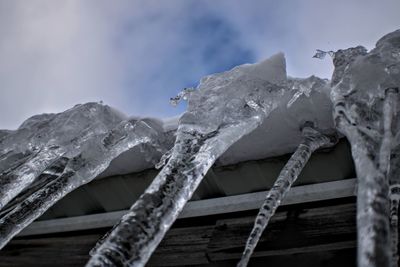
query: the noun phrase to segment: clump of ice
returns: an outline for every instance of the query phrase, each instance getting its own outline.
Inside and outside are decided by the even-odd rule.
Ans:
[[[181,100],[187,101],[190,94],[192,92],[196,89],[192,88],[185,88],[180,92],[179,92],[177,96],[170,98],[170,104],[174,106],[177,106]]]
[[[0,166],[3,171],[0,178],[0,205],[8,212],[3,212],[0,221],[0,247],[4,246],[10,239],[64,196],[80,186],[91,181],[106,169],[112,160],[124,152],[133,148],[139,147],[144,158],[151,159],[154,150],[162,154],[167,150],[164,145],[166,142],[163,129],[159,122],[149,119],[128,119],[120,113],[107,106],[95,103],[90,103],[77,106],[60,114],[48,114],[32,117],[22,124],[20,128],[1,139],[0,148],[3,154],[0,158]],[[55,175],[45,175],[55,166],[63,166],[62,171]],[[20,193],[25,197],[17,197],[14,202],[7,206],[6,205]]]
[[[314,54],[313,58],[323,59],[328,55],[332,57],[333,57],[335,52],[333,51],[325,51],[318,49],[317,49],[315,54]]]
[[[311,76],[311,77],[305,79],[297,78],[292,78],[288,80],[288,84],[291,89],[295,91],[295,93],[292,98],[291,98],[287,104],[287,108],[290,108],[295,101],[302,95],[304,95],[309,98],[310,97],[312,92],[314,91],[321,90],[323,87],[326,91],[330,91],[327,87],[329,81],[325,79],[321,79],[315,76]]]

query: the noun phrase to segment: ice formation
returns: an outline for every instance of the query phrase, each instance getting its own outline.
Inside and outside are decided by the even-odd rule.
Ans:
[[[267,60],[253,65],[243,65],[223,73],[208,76],[202,79],[197,89],[190,94],[188,105],[188,109],[181,118],[177,132],[177,138],[170,159],[149,187],[113,230],[97,248],[87,266],[121,265],[138,266],[144,266],[150,256],[169,228],[176,219],[186,203],[190,198],[208,170],[222,153],[240,138],[252,131],[276,108],[280,98],[285,92],[286,75],[284,58],[282,54],[278,54]]]
[[[319,148],[333,145],[336,141],[335,136],[329,137],[312,128],[311,125],[307,125],[302,129],[304,140],[303,141],[284,167],[273,186],[269,191],[263,204],[255,220],[254,226],[249,236],[241,259],[237,266],[240,267],[246,267],[253,252],[263,232],[267,226],[269,221],[293,184],[311,156],[314,151]]]
[[[5,170],[1,177],[2,201],[7,202],[21,192],[23,197],[18,197],[9,207],[5,206],[0,219],[0,247],[4,246],[9,240],[43,213],[57,201],[73,190],[97,177],[110,163],[116,156],[133,147],[146,144],[164,152],[162,135],[160,129],[142,120],[127,119],[118,112],[106,106],[95,103],[90,103],[77,106],[63,113],[37,116],[28,120],[14,133],[9,135],[2,139],[0,148],[3,152],[2,166]]]
[[[178,95],[170,99],[170,104],[174,106],[177,106],[181,100],[183,100],[187,101],[190,95],[195,89],[193,88],[184,88]]]
[[[391,235],[392,257],[392,267],[397,266],[399,261],[398,248],[398,230],[399,224],[398,220],[399,214],[400,190],[400,144],[399,135],[398,133],[394,140],[394,144],[395,148],[392,150],[390,166],[389,174],[390,194],[390,227]],[[400,131],[396,132],[399,133]],[[399,121],[399,119],[396,120]]]
[[[338,128],[350,141],[358,179],[357,210],[358,244],[358,266],[389,266],[391,262],[390,248],[389,209],[389,183],[388,175],[390,170],[391,158],[398,157],[394,145],[393,135],[399,132],[399,121],[396,115],[399,111],[400,59],[400,29],[385,36],[378,41],[375,48],[368,53],[364,47],[357,47],[337,51],[334,56],[335,70],[332,79],[332,99],[334,106],[334,117]]]
[[[80,105],[62,113],[38,115],[27,120],[15,131],[0,130],[0,247],[4,246],[10,239],[66,194],[97,177],[140,170],[158,161],[157,167],[164,167],[150,186],[117,225],[95,247],[87,266],[122,265],[143,266],[187,202],[213,163],[223,165],[251,159],[257,159],[292,152],[300,146],[283,170],[260,212],[246,250],[241,266],[245,266],[263,229],[312,152],[320,146],[329,143],[323,135],[311,136],[307,135],[303,144],[300,128],[311,123],[321,134],[334,134],[334,125],[350,140],[358,178],[358,266],[396,266],[398,259],[398,209],[400,198],[399,162],[400,142],[399,132],[400,30],[383,37],[369,53],[361,46],[335,52],[318,50],[315,58],[323,58],[328,54],[333,57],[335,69],[330,82],[313,76],[303,79],[286,77],[284,55],[278,54],[260,63],[241,65],[227,72],[211,75],[202,79],[198,87],[185,90],[170,101],[175,105],[182,99],[188,101],[188,109],[180,118],[178,124],[166,124],[150,119],[129,118],[106,106],[95,103]],[[131,163],[134,153],[145,154]],[[129,168],[121,166],[128,162]]]
[[[328,55],[332,57],[334,56],[334,51],[325,51],[318,49],[317,48],[316,53],[313,57],[314,58],[323,59],[327,56],[325,55]]]

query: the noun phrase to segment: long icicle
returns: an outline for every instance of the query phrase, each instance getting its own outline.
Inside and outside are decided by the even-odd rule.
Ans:
[[[353,157],[355,162],[358,178],[357,208],[358,212],[357,217],[358,243],[358,266],[362,267],[373,266],[389,266],[392,262],[391,256],[390,227],[389,178],[390,158],[392,146],[392,136],[391,127],[395,111],[395,104],[397,95],[396,90],[388,89],[383,104],[383,122],[383,134],[378,157],[379,165],[378,170],[365,152],[364,143],[359,143],[353,141],[352,148]],[[360,136],[353,136],[349,139],[356,140],[361,140]],[[353,135],[359,135],[359,133],[352,132]]]
[[[269,221],[291,187],[306,164],[312,154],[317,149],[332,144],[332,140],[311,127],[307,126],[302,129],[303,139],[304,139],[282,170],[273,186],[269,191],[263,204],[255,220],[254,226],[249,236],[241,259],[237,266],[240,267],[246,267],[253,252],[263,232],[267,226]]]
[[[398,251],[398,229],[399,225],[398,220],[399,205],[400,197],[400,184],[395,184],[390,187],[390,225],[391,236],[392,256],[392,261],[391,266],[393,267],[397,267],[398,265],[399,258]]]
[[[249,65],[239,66],[226,72],[208,76],[202,79],[197,89],[191,93],[187,110],[180,119],[176,139],[170,159],[143,194],[133,205],[130,210],[92,252],[87,266],[144,266],[161,240],[178,216],[187,202],[191,197],[208,170],[219,157],[238,140],[256,129],[272,111],[276,109],[282,101],[282,97],[288,90],[286,83],[285,61],[282,53],[278,54],[249,68]]]
[[[39,175],[47,168],[56,161],[62,156],[64,152],[62,148],[58,147],[47,147],[42,149],[36,154],[21,165],[16,168],[2,174],[0,178],[0,210],[4,208],[4,206],[21,192],[32,184]]]
[[[391,146],[389,158],[390,164],[387,171],[390,188],[389,187],[390,210],[390,225],[391,253],[392,251],[391,260],[391,267],[397,267],[399,262],[398,247],[398,226],[399,228],[398,218],[400,195],[400,153],[400,147],[399,140],[394,140],[392,132],[392,122],[396,121],[399,118],[395,118],[397,110],[397,103],[396,99],[398,96],[396,89],[389,89],[387,96],[387,101],[385,101],[384,112],[385,118],[384,129],[387,143]],[[394,143],[394,148],[392,147]]]
[[[69,159],[65,157],[62,157],[47,169],[38,177],[34,183],[33,183],[5,206],[0,212],[0,218],[4,217],[8,213],[12,210],[27,198],[31,195],[47,185],[60,176],[63,172]]]
[[[12,238],[42,214],[59,200],[75,189],[91,181],[107,168],[110,162],[120,154],[129,149],[135,146],[146,143],[151,143],[152,139],[146,123],[139,122],[133,126],[128,122],[123,122],[115,131],[111,131],[103,140],[103,144],[96,142],[89,145],[92,154],[86,155],[83,153],[69,160],[67,165],[62,174],[32,194],[14,208],[0,219],[0,249],[4,247]]]
[[[173,155],[145,192],[135,203],[128,212],[106,237],[102,239],[95,249],[91,253],[92,257],[86,266],[144,266],[161,240],[178,216],[187,202],[191,197],[210,167],[221,154],[245,134],[254,130],[260,123],[261,118],[255,117],[245,122],[206,134],[202,134],[194,130],[180,131],[175,144]],[[245,133],[241,129],[246,129]]]

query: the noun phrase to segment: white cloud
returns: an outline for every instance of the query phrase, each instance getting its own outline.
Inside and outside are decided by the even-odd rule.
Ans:
[[[333,68],[329,60],[322,61],[311,59],[316,49],[335,50],[352,46],[361,45],[372,48],[377,40],[385,34],[400,28],[400,19],[398,13],[400,9],[400,1],[396,0],[340,0],[330,1],[326,0],[270,1],[257,0],[241,1],[214,1],[210,3],[223,16],[239,29],[244,39],[254,51],[259,61],[276,52],[281,51],[285,52],[288,63],[288,71],[290,75],[303,77],[314,74],[320,76],[329,78]]]

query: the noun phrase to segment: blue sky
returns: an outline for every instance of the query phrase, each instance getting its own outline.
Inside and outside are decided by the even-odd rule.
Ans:
[[[259,0],[172,0],[168,1],[138,0],[12,0],[0,0],[0,128],[14,129],[29,116],[45,112],[59,112],[79,103],[101,100],[129,115],[164,117],[174,116],[184,110],[184,104],[176,108],[169,105],[169,98],[175,95],[184,87],[195,86],[201,77],[207,74],[223,71],[239,64],[256,62],[281,51],[286,55],[289,76],[304,77],[314,74],[329,79],[332,69],[329,60],[320,61],[312,59],[315,49],[333,50],[361,44],[371,49],[377,39],[388,32],[400,28],[400,0],[339,0],[335,1],[313,0],[283,0],[279,1]]]

